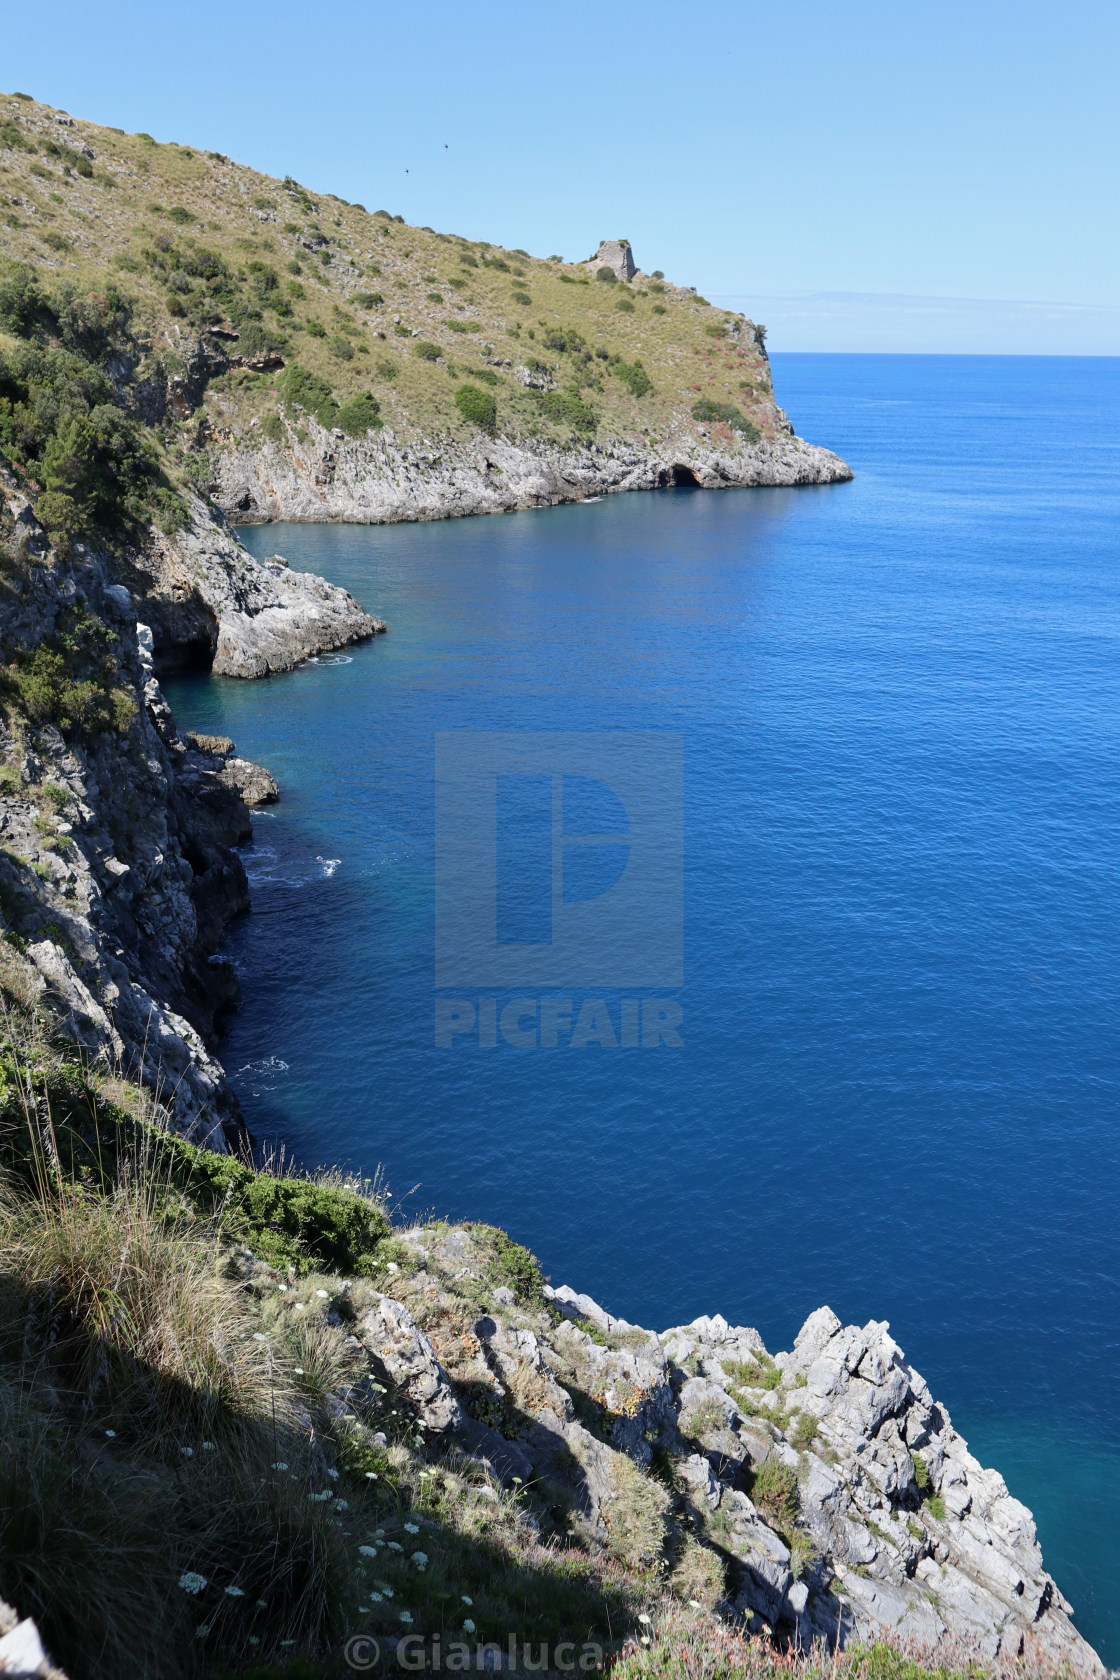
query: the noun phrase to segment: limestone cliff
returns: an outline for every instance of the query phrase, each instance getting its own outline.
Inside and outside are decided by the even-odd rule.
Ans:
[[[259,565],[198,502],[186,530],[171,539],[153,535],[151,548],[96,551],[80,543],[64,554],[51,544],[10,474],[4,474],[0,538],[0,639],[4,654],[4,716],[0,726],[0,896],[8,979],[21,995],[52,1008],[64,1029],[92,1058],[157,1091],[169,1125],[219,1150],[244,1139],[239,1106],[213,1051],[220,1016],[237,1004],[237,979],[217,951],[229,920],[249,908],[248,882],[236,847],[252,833],[248,805],[278,796],[268,774],[236,756],[233,741],[179,735],[154,675],[154,655],[173,661],[198,650],[229,675],[257,676],[382,628],[343,591],[277,563]]]

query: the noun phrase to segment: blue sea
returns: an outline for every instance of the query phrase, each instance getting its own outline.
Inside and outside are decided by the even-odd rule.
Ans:
[[[1036,1513],[1046,1561],[1105,1660],[1120,1665],[1120,1137],[1116,1128],[1120,1073],[1120,360],[785,355],[774,356],[776,388],[799,433],[838,451],[855,470],[852,484],[810,489],[636,494],[519,515],[381,528],[273,526],[243,532],[248,547],[341,582],[391,627],[373,643],[263,683],[188,677],[166,685],[181,726],[228,733],[282,783],[282,802],[257,816],[247,859],[255,909],[228,937],[245,998],[221,1051],[253,1130],[307,1162],[382,1167],[403,1210],[494,1221],[535,1250],[547,1272],[654,1329],[718,1311],[783,1348],[822,1301],[848,1321],[885,1320],[976,1451]],[[459,1031],[441,1048],[434,1037],[435,736],[443,731],[667,734],[683,754],[683,986],[656,975],[645,989],[680,1003],[682,1046],[519,1048]],[[509,784],[498,827],[534,822],[531,779]],[[612,992],[592,973],[619,1030],[628,972]]]

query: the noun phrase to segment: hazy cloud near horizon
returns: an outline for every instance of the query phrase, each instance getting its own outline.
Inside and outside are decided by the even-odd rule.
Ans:
[[[1120,309],[1077,304],[847,292],[823,292],[808,295],[710,294],[712,302],[740,311],[767,326],[767,347],[774,351],[1120,356]]]

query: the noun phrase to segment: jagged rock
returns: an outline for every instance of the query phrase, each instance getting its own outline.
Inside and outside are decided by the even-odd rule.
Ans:
[[[370,1355],[376,1370],[407,1393],[425,1427],[435,1432],[458,1429],[463,1423],[462,1410],[429,1340],[420,1330],[408,1309],[387,1295],[381,1295],[377,1308],[371,1310],[361,1322],[360,1338]]]
[[[754,445],[725,430],[726,437],[684,418],[665,436],[643,442],[632,439],[559,445],[542,439],[518,442],[502,435],[484,441],[441,438],[438,459],[397,439],[388,426],[364,440],[333,439],[308,417],[308,442],[282,454],[249,437],[234,438],[217,460],[216,499],[232,520],[377,523],[450,518],[557,505],[609,494],[654,489],[673,484],[693,484],[706,489],[836,483],[849,480],[852,472],[836,455],[793,436],[783,412],[771,404],[768,432]],[[333,456],[327,472],[322,464],[325,451]],[[206,626],[197,632],[205,643]]]
[[[303,660],[384,631],[384,623],[368,615],[347,592],[312,574],[295,572],[280,560],[256,561],[196,497],[191,499],[189,527],[170,537],[155,532],[148,550],[134,558],[127,572],[152,631],[156,663],[165,670],[192,663],[209,665],[216,674],[252,678],[289,670]]]

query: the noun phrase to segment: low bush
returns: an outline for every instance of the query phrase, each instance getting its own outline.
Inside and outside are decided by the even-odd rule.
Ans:
[[[607,267],[600,267],[597,271],[595,277],[597,281],[612,284],[618,284],[618,278],[614,271]]]
[[[750,420],[734,405],[716,402],[709,399],[701,399],[693,405],[691,412],[695,420],[707,422],[722,422],[741,434],[751,443],[759,441],[761,434],[757,426]]]
[[[87,737],[105,730],[127,731],[137,710],[131,694],[119,681],[118,640],[106,624],[86,612],[71,608],[56,633],[31,649],[19,650],[3,674],[3,688],[33,722],[54,724],[68,736]]]
[[[383,295],[375,291],[362,291],[354,294],[353,299],[355,305],[359,308],[369,311],[381,305],[384,301]]]
[[[466,383],[456,388],[454,400],[462,417],[489,435],[494,435],[496,428],[496,404],[493,396],[476,385]]]
[[[354,349],[349,340],[340,333],[336,333],[331,338],[329,348],[332,355],[341,360],[346,361],[352,360],[354,355]]]
[[[358,438],[381,425],[380,405],[370,392],[355,397],[342,404],[337,413],[335,424],[352,437]]]
[[[419,340],[413,344],[413,354],[423,361],[434,362],[441,359],[443,353],[440,347],[430,342]]]
[[[792,1468],[773,1458],[767,1458],[752,1474],[749,1492],[753,1501],[774,1524],[781,1529],[788,1530],[795,1524],[799,1513],[798,1485],[796,1473]]]
[[[635,398],[639,398],[647,394],[653,387],[650,379],[640,360],[636,359],[633,363],[628,363],[620,357],[613,360],[611,365],[614,372]]]
[[[499,376],[491,369],[483,367],[472,370],[472,378],[479,380],[493,387],[497,387],[500,383]]]
[[[616,311],[624,313],[635,313],[636,307],[634,303],[628,297],[622,296],[617,299],[615,306]]]
[[[576,393],[568,391],[552,391],[541,394],[540,401],[544,413],[552,420],[566,424],[574,431],[592,435],[597,428],[597,417],[594,412]]]

